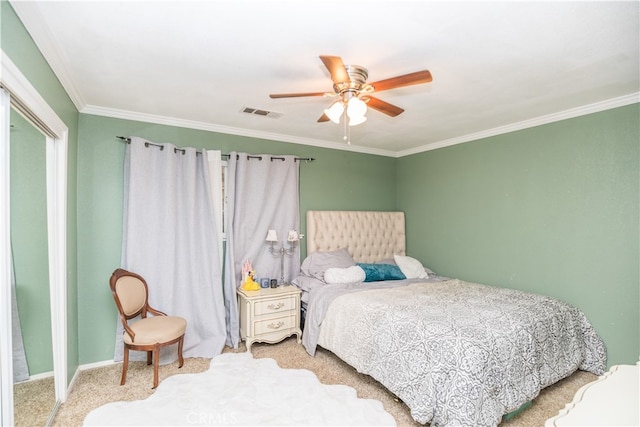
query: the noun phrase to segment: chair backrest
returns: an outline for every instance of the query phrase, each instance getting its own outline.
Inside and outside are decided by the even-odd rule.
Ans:
[[[148,305],[148,288],[146,282],[141,276],[123,269],[116,269],[113,273],[110,279],[110,287],[117,307],[121,315],[127,320],[135,317],[139,315],[146,317]]]

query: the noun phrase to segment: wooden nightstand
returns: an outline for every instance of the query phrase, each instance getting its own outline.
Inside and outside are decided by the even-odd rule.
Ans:
[[[265,288],[255,291],[247,291],[240,288],[237,291],[240,316],[240,334],[242,339],[246,341],[247,351],[250,351],[253,342],[261,342],[276,343],[293,334],[297,335],[297,340],[300,344],[302,332],[300,328],[300,289],[291,285],[285,285],[274,288]]]

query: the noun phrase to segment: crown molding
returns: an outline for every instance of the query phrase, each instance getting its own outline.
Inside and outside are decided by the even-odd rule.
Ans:
[[[312,146],[329,149],[363,153],[398,158],[473,141],[577,117],[629,105],[640,102],[640,91],[619,97],[519,122],[428,144],[412,149],[397,152],[370,148],[329,141],[298,137],[288,135],[237,128],[209,123],[109,108],[90,105],[85,106],[80,112],[86,114],[172,126],[268,140]]]
[[[129,111],[89,105],[82,109],[81,113],[178,127],[201,130],[247,137],[314,146],[322,148],[378,155],[397,158],[473,141],[564,120],[628,105],[640,102],[640,92],[631,94],[551,114],[482,131],[424,145],[413,149],[396,152],[392,151],[369,148],[330,141],[298,137],[288,135],[237,128],[209,123]]]
[[[564,120],[633,104],[640,102],[640,91],[627,95],[555,113],[490,129],[483,131],[445,140],[440,141],[396,153],[396,157],[404,157],[410,155],[455,145],[521,130]]]
[[[80,113],[121,119],[179,127],[254,138],[312,146],[329,149],[363,153],[391,157],[396,157],[396,153],[392,151],[370,148],[331,141],[313,139],[274,133],[232,127],[203,122],[175,118],[97,106],[92,105],[88,105],[80,111]]]

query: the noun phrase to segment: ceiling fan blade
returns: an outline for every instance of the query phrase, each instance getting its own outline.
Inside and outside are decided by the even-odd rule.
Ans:
[[[393,117],[397,116],[405,110],[392,104],[386,102],[374,97],[369,96],[364,99],[368,99],[367,104],[368,107],[376,110]]]
[[[317,121],[318,123],[330,121],[329,117],[325,114],[323,114]]]
[[[369,84],[374,87],[374,91],[378,92],[379,91],[387,90],[405,86],[431,82],[432,78],[431,73],[427,70],[425,70],[416,72],[391,78],[372,83]]]
[[[308,93],[292,93],[274,94],[270,94],[269,97],[273,99],[280,98],[298,97],[319,96],[323,96],[327,93],[325,92],[312,92]]]
[[[337,56],[325,56],[321,55],[320,58],[326,67],[330,71],[331,78],[334,84],[345,82],[350,82],[350,79],[343,62],[341,58]]]

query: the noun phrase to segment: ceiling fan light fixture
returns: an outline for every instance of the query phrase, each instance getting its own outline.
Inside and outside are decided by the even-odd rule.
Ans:
[[[351,119],[360,117],[364,117],[367,111],[367,107],[366,103],[357,97],[353,97],[349,99],[347,106],[347,113]]]
[[[339,124],[341,118],[343,114],[344,108],[342,101],[335,101],[329,108],[324,110],[325,115],[334,123]]]

